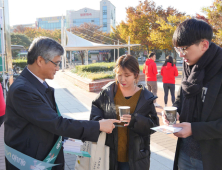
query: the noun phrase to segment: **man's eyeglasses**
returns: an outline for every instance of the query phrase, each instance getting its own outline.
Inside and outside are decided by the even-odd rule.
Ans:
[[[181,52],[184,56],[185,55],[189,52],[186,51],[189,46],[185,47],[181,48],[183,47],[174,47],[175,51],[180,55]]]
[[[189,54],[188,53],[187,48],[191,46],[192,45],[187,46],[182,48],[183,47],[174,47],[175,51],[180,55],[181,52],[183,55]],[[202,40],[199,40],[192,44],[193,45],[194,44],[199,45],[201,41],[202,43],[204,40],[205,39],[200,39]],[[209,44],[210,46],[210,41]]]
[[[60,61],[56,63],[48,59],[46,59],[55,65],[57,67],[60,65],[61,61]]]

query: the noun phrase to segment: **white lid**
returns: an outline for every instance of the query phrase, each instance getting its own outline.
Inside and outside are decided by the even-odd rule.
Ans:
[[[130,109],[130,106],[120,106],[117,108],[122,109]]]
[[[174,111],[172,110],[177,110],[177,107],[164,107],[164,110],[172,111],[170,110]]]

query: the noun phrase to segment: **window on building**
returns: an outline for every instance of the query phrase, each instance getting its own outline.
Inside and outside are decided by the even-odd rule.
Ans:
[[[103,15],[107,15],[107,10],[103,10]]]
[[[107,22],[103,22],[103,27],[107,27]]]
[[[103,6],[103,15],[107,15],[107,6]]]

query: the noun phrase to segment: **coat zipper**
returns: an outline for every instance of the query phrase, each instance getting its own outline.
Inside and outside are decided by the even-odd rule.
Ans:
[[[143,108],[147,103],[151,101],[151,99],[148,100],[148,101],[144,103],[144,105],[140,107],[140,108],[137,112]],[[155,125],[155,124],[151,118],[150,117],[151,122]],[[133,116],[135,113],[134,111]]]

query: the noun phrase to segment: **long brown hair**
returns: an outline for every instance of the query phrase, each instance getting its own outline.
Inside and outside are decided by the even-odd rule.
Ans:
[[[130,72],[134,73],[135,78],[136,80],[136,84],[138,83],[139,77],[140,68],[139,70],[139,64],[136,58],[131,55],[126,55],[128,54],[120,56],[116,62],[116,64],[114,70],[115,74],[119,73],[118,72],[118,70],[121,66],[122,69],[127,68]],[[117,82],[117,78],[115,77],[116,82]]]

